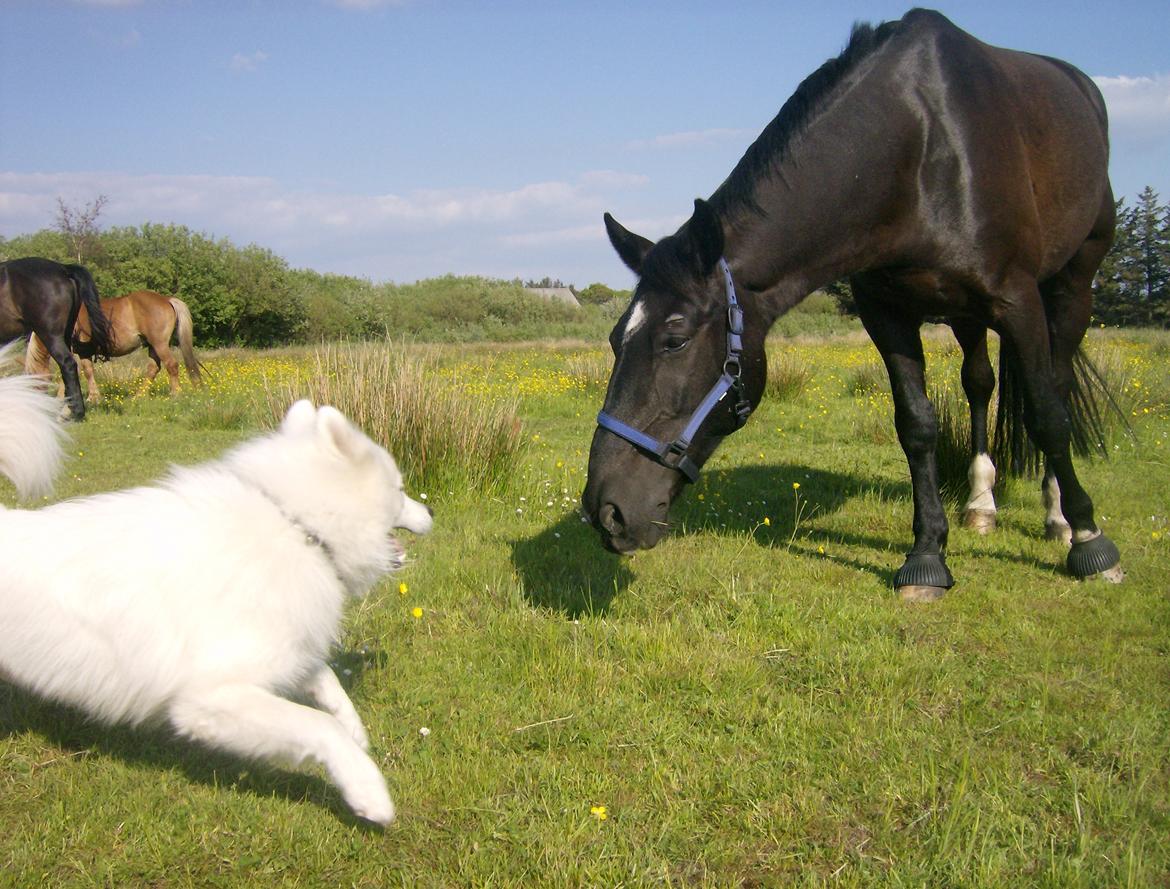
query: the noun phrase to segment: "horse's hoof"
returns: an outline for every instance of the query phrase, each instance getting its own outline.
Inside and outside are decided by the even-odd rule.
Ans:
[[[942,587],[917,585],[898,586],[898,592],[901,599],[908,602],[931,602],[936,601],[942,597],[946,590]]]
[[[1059,521],[1046,521],[1045,528],[1046,539],[1054,541],[1060,541],[1067,545],[1071,545],[1072,537],[1072,531],[1070,526],[1067,522]]]
[[[996,526],[996,510],[969,509],[964,511],[962,518],[962,527],[973,530],[980,534],[986,534],[994,530]]]
[[[1124,573],[1120,566],[1120,553],[1116,546],[1102,533],[1094,538],[1072,545],[1066,562],[1068,570],[1073,577],[1080,579],[1087,579],[1099,576],[1110,582],[1121,583]]]
[[[941,553],[910,553],[894,577],[893,584],[903,599],[911,601],[934,601],[955,583]]]

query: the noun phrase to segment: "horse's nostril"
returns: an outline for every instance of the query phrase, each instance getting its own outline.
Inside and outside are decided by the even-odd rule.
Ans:
[[[623,533],[625,528],[623,518],[620,510],[614,503],[605,503],[600,510],[598,516],[600,526],[612,536],[619,536]]]

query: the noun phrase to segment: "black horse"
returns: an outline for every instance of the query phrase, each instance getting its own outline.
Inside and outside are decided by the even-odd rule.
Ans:
[[[65,265],[46,259],[32,257],[0,262],[0,344],[35,332],[60,367],[70,413],[74,420],[84,420],[85,406],[72,350],[77,348],[84,349],[84,357],[109,357],[110,345],[109,324],[101,309],[98,295],[91,274],[81,265]],[[75,325],[82,303],[87,308],[93,332],[92,339],[83,343],[72,343]]]
[[[609,549],[620,552],[653,547],[667,530],[670,503],[725,436],[741,426],[762,395],[766,376],[764,339],[773,321],[813,290],[849,275],[862,321],[884,360],[891,382],[897,433],[909,464],[914,499],[914,546],[893,581],[906,599],[934,599],[954,583],[944,558],[949,528],[939,490],[934,411],[926,395],[920,327],[925,318],[946,317],[964,352],[962,380],[972,410],[972,516],[986,527],[995,472],[987,450],[987,407],[996,382],[986,351],[988,328],[1001,339],[1001,389],[1014,382],[1019,398],[1000,398],[1001,407],[1017,403],[1028,433],[1046,459],[1050,523],[1072,525],[1068,569],[1078,578],[1099,574],[1120,581],[1119,551],[1096,527],[1091,500],[1076,478],[1071,457],[1079,346],[1090,320],[1092,279],[1113,238],[1114,202],[1107,174],[1108,144],[1105,103],[1089,78],[1063,61],[985,45],[931,10],[913,10],[898,22],[856,26],[846,49],[805,80],[707,203],[697,199],[691,220],[656,244],[628,231],[606,214],[607,234],[620,257],[640,278],[629,307],[610,335],[616,361],[592,443],[583,508]]]

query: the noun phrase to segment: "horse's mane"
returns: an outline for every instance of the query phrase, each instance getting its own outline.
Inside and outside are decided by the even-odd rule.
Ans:
[[[828,60],[804,80],[750,147],[727,178],[711,197],[711,204],[721,217],[730,209],[744,207],[761,212],[752,195],[759,179],[768,175],[784,158],[791,140],[804,129],[836,86],[863,60],[884,44],[900,22],[894,21],[874,26],[861,22],[854,24],[848,44],[839,56]]]

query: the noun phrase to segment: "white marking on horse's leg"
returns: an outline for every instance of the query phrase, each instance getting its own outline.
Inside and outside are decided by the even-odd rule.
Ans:
[[[640,300],[633,306],[626,324],[622,339],[623,345],[642,327],[645,322],[647,317],[645,308],[643,302]]]
[[[969,499],[963,509],[963,525],[982,533],[986,533],[994,529],[996,521],[996,507],[993,491],[996,479],[996,470],[988,454],[980,453],[973,458],[968,474],[969,486]]]
[[[1103,533],[1099,530],[1086,530],[1071,532],[1071,542],[1074,544],[1083,544],[1095,539]]]
[[[969,510],[976,509],[994,512],[996,509],[993,490],[996,479],[996,470],[988,454],[982,453],[976,455],[973,459],[968,474],[970,493],[970,498],[965,507]]]
[[[1045,524],[1046,538],[1053,540],[1062,540],[1067,544],[1071,544],[1073,540],[1071,528],[1063,515],[1060,505],[1060,490],[1059,485],[1054,475],[1046,474],[1042,483],[1042,495],[1046,513]],[[1090,535],[1084,539],[1091,539],[1096,535],[1089,532],[1080,532]]]

